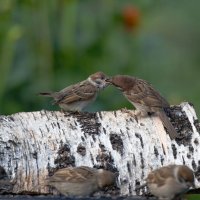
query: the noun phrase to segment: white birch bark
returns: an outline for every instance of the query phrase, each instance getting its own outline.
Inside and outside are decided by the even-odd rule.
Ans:
[[[195,171],[199,170],[200,165],[199,124],[193,107],[187,103],[182,103],[181,105],[173,108],[172,111],[175,117],[175,126],[178,130],[186,138],[171,141],[162,124],[158,117],[139,118],[137,122],[134,117],[134,111],[125,112],[120,110],[112,112],[100,112],[92,114],[82,113],[78,115],[70,114],[66,115],[61,112],[43,111],[22,113],[18,113],[8,116],[0,116],[0,164],[6,171],[8,175],[14,182],[14,192],[28,191],[35,192],[48,192],[48,188],[43,185],[44,180],[48,174],[48,170],[51,171],[56,168],[66,167],[72,164],[75,166],[85,165],[90,167],[97,166],[102,166],[108,169],[114,169],[119,171],[119,182],[122,195],[128,195],[135,194],[135,189],[136,185],[144,183],[144,179],[151,170],[164,165],[171,164],[186,164]],[[196,185],[200,187],[200,178],[196,176]]]

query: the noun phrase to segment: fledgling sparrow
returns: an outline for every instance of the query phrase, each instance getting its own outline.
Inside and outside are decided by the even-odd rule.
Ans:
[[[151,193],[155,196],[160,200],[171,200],[175,198],[180,196],[188,191],[190,187],[194,187],[194,174],[192,170],[188,167],[185,165],[169,165],[157,169],[149,173],[147,177],[146,182],[143,186],[139,186],[140,189],[146,185]]]
[[[103,72],[96,72],[88,77],[87,79],[83,81],[67,87],[58,92],[43,92],[38,94],[49,97],[52,97],[54,100],[53,104],[58,104],[62,110],[67,111],[80,111],[84,109],[87,105],[96,99],[98,92],[108,86],[108,82],[105,81],[107,77]]]
[[[120,90],[122,91],[123,95],[127,98],[129,102],[131,102],[139,113],[144,115],[148,113],[149,112],[155,113],[159,116],[169,133],[169,135],[171,139],[175,139],[178,135],[175,129],[169,120],[164,111],[164,108],[166,108],[170,107],[169,103],[152,87],[153,86],[144,80],[135,77],[124,75],[117,75],[113,77],[106,80],[108,82],[115,86]]]
[[[116,175],[113,173],[109,171],[101,169],[97,169],[84,166],[79,166],[81,167],[72,167],[60,169],[54,173],[54,175],[46,179],[46,185],[49,185],[54,187],[62,194],[68,196],[88,196],[101,189],[106,186],[112,185],[114,184],[116,179]]]

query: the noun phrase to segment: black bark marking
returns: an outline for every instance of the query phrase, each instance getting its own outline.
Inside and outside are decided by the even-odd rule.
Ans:
[[[139,182],[136,178],[135,183],[135,188],[138,188],[140,185],[140,180]],[[139,197],[140,193],[140,189],[136,189],[135,191],[137,196],[138,195]],[[142,188],[141,187],[141,189],[142,189]],[[143,191],[143,193],[144,193],[144,192]]]
[[[186,114],[182,109],[180,106],[172,106],[174,107],[166,108],[165,107],[165,111],[168,117],[169,117],[172,124],[175,128],[176,129],[179,136],[180,137],[176,139],[176,141],[179,145],[183,144],[185,146],[190,144],[191,142],[191,137],[193,133],[192,127],[188,118]]]
[[[80,123],[81,129],[84,133],[86,133],[90,135],[99,135],[100,133],[100,129],[99,129],[101,125],[98,121],[98,118],[97,113],[89,113],[85,112],[83,113],[79,112],[81,113],[74,113],[73,116],[78,119],[76,120]]]
[[[95,135],[92,135],[93,141],[96,142],[96,138]]]
[[[12,183],[7,174],[5,170],[1,165],[0,168],[0,194],[6,194],[10,193],[11,195],[13,188],[14,184]],[[1,198],[0,196],[0,199],[4,199],[4,197]]]
[[[75,120],[74,122],[75,126],[78,126],[77,122]]]
[[[164,157],[162,155],[160,160],[161,164],[162,166],[164,162]]]
[[[54,129],[54,125],[55,124],[51,123],[52,128]]]
[[[193,146],[189,146],[189,152],[192,153],[194,152],[194,147]]]
[[[185,165],[185,161],[184,156],[182,156],[183,164],[184,165]]]
[[[135,135],[138,139],[139,138],[141,145],[142,148],[144,148],[144,145],[141,135],[137,133],[135,133]]]
[[[170,146],[172,147],[173,155],[176,160],[177,157],[177,150],[175,145],[173,144]]]
[[[9,140],[8,140],[8,143],[12,144],[15,148],[16,147],[20,144],[15,142],[17,141]]]
[[[40,114],[47,117],[48,121],[50,120],[49,115],[48,116],[49,111],[44,110],[44,114]]]
[[[136,168],[137,165],[135,157],[135,154],[133,154],[133,164]]]
[[[58,155],[54,162],[56,166],[56,169],[58,169],[71,166],[75,166],[75,158],[71,153],[70,147],[69,144],[65,143],[65,144],[61,141],[60,147],[57,153]]]
[[[122,156],[123,154],[123,142],[120,136],[116,134],[110,134],[110,141],[112,145],[113,150],[114,150],[118,151]]]
[[[127,168],[129,175],[130,177],[131,175],[131,167],[129,162],[127,162]]]
[[[195,176],[200,183],[200,159],[198,162],[198,166],[197,169],[194,174],[195,174]]]
[[[113,168],[114,164],[114,160],[111,154],[109,153],[111,152],[104,151],[100,152],[96,157],[96,161],[100,164],[99,165],[106,169],[113,169],[114,167]]]
[[[102,121],[103,117],[102,119],[102,113],[100,112],[98,112],[99,117]]]
[[[41,128],[39,128],[40,133],[42,134],[43,133]]]
[[[91,153],[90,152],[90,156],[93,166],[94,164],[94,159]]]
[[[163,154],[166,155],[166,154],[163,144],[162,145]]]
[[[129,184],[129,188],[128,186],[129,190],[129,194],[132,195],[132,190],[130,182]]]
[[[125,178],[121,179],[123,178],[120,179],[121,185],[127,184],[128,182],[127,178]]]
[[[195,138],[194,143],[195,145],[199,145],[199,141],[198,138]]]
[[[56,113],[52,111],[52,116],[56,116],[55,117],[58,122],[58,117]]]
[[[33,158],[35,159],[39,158],[38,157],[37,158],[38,154],[35,150],[32,154]]]
[[[187,158],[190,159],[191,157],[191,156],[188,152],[187,154]]]
[[[192,166],[194,171],[196,171],[197,167],[197,165],[193,159],[192,162]]]
[[[106,152],[106,150],[104,145],[100,143],[99,146],[101,150],[101,152]]]
[[[32,155],[36,162],[37,174],[37,178],[38,184],[39,186],[39,176],[40,172],[38,162],[38,154],[35,150],[32,154]]]
[[[142,175],[142,179],[144,176],[144,170],[143,170],[145,166],[144,161],[143,155],[141,151],[140,154],[141,163]]]
[[[154,153],[156,157],[157,159],[159,154],[158,151],[158,150],[154,145]]]
[[[57,124],[57,125],[60,130],[60,125],[58,121]]]
[[[0,179],[4,179],[8,178],[8,176],[5,170],[1,165],[0,168]]]
[[[81,156],[85,156],[86,154],[86,147],[81,144],[79,144],[77,148],[77,154],[78,152]]]
[[[134,121],[131,117],[130,120],[131,122],[135,122]]]
[[[7,119],[10,121],[14,122],[15,120],[12,116],[8,116]]]
[[[194,125],[196,128],[199,134],[200,134],[200,124],[198,119],[195,119],[194,121]]]
[[[106,130],[103,126],[103,131],[106,136]]]
[[[48,133],[49,131],[49,129],[47,125],[45,123],[45,126],[47,130]]]
[[[37,121],[37,119],[34,114],[35,113],[32,113],[34,120]]]

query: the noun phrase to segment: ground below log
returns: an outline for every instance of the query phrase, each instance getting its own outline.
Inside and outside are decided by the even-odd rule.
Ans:
[[[96,197],[78,198],[71,198],[63,196],[55,196],[51,195],[45,196],[39,196],[21,195],[0,195],[0,199],[7,200],[13,200],[11,199],[18,200],[28,200],[26,199],[35,200],[48,200],[46,199],[55,200],[63,200],[61,199],[70,200],[100,200],[98,199],[105,200],[138,200],[156,200],[156,198],[152,197],[133,196],[123,197],[124,196],[114,197]]]

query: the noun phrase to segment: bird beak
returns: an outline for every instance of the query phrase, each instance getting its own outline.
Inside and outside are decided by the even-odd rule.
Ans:
[[[112,76],[111,78],[108,78],[104,81],[109,85],[113,85],[117,88],[122,91],[122,88],[120,87],[116,84],[115,83],[113,80]]]
[[[112,82],[112,78],[109,78],[109,77],[105,80],[107,84],[108,83],[111,84]]]

